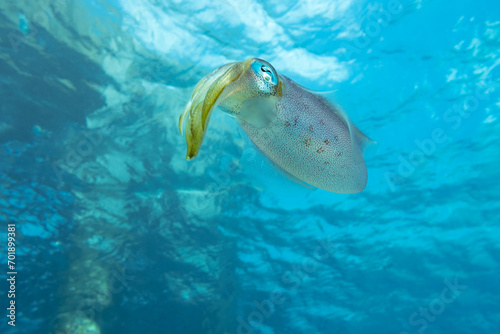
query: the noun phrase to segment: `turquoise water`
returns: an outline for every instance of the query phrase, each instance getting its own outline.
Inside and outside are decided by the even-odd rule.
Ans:
[[[9,324],[7,309],[0,324],[0,333],[386,333],[403,334],[426,333],[500,333],[500,184],[499,180],[500,98],[500,5],[497,1],[362,0],[266,2],[95,1],[52,1],[0,3],[0,191],[2,308],[15,299],[15,327]],[[367,155],[368,185],[360,194],[342,195],[300,187],[268,168],[265,174],[247,160],[249,150],[235,120],[220,112],[214,112],[205,142],[196,161],[185,161],[185,139],[178,134],[177,121],[197,82],[220,65],[252,57],[266,59],[281,73],[310,89],[335,92],[335,98],[362,131],[378,142],[378,148]],[[15,297],[9,298],[8,237],[8,224],[16,224]]]

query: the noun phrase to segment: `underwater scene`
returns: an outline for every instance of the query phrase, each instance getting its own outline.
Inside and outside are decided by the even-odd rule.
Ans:
[[[500,2],[493,0],[301,0],[297,1],[113,0],[0,0],[0,297],[2,334],[130,334],[141,333],[176,334],[441,334],[500,333]]]

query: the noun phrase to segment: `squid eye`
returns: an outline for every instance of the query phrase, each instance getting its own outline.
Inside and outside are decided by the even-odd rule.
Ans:
[[[255,59],[252,63],[251,67],[253,71],[257,78],[263,81],[269,89],[273,89],[278,83],[278,77],[276,72],[272,66],[263,60],[259,59]]]

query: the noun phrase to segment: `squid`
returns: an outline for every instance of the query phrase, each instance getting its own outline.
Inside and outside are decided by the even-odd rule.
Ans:
[[[191,97],[179,119],[179,130],[182,136],[184,127],[187,147],[186,160],[193,160],[199,153],[213,110],[218,107],[224,112],[236,118],[242,129],[260,151],[271,160],[274,165],[287,175],[300,182],[313,187],[336,193],[349,194],[361,192],[367,185],[367,170],[363,155],[364,149],[373,142],[354,125],[343,110],[321,93],[306,89],[284,75],[278,73],[272,65],[263,59],[252,58],[244,61],[227,64],[216,69],[201,80],[195,87]]]

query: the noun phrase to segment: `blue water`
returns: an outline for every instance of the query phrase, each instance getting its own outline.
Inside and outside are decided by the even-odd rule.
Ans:
[[[2,333],[213,333],[355,333],[433,334],[500,333],[500,151],[500,2],[491,0],[476,1],[398,0],[274,1],[208,2],[106,0],[78,1],[54,0],[50,1],[0,3],[0,213]],[[360,194],[342,195],[301,188],[275,174],[255,175],[245,161],[245,144],[234,120],[219,111],[213,115],[205,142],[196,161],[185,161],[185,139],[177,132],[177,120],[197,81],[220,65],[252,57],[266,59],[281,73],[312,90],[335,90],[335,97],[362,131],[378,142],[378,149],[367,156],[368,187]],[[7,224],[16,224],[15,297],[9,298],[7,236]],[[15,299],[15,327],[8,324],[8,304]]]

